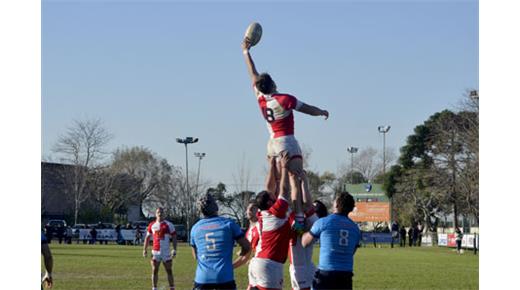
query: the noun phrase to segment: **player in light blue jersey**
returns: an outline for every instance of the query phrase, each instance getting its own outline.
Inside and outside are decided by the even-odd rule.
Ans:
[[[341,192],[334,201],[333,210],[333,214],[320,219],[315,222],[309,232],[305,233],[302,238],[302,245],[306,247],[312,244],[315,238],[320,240],[320,250],[318,270],[315,274],[313,282],[313,289],[352,289],[353,263],[353,258],[360,241],[361,235],[359,228],[356,223],[351,220],[348,215],[354,208],[355,204],[354,199],[348,192]]]
[[[194,225],[191,231],[191,243],[193,255],[197,262],[197,267],[194,282],[194,290],[203,289],[236,289],[234,278],[232,258],[235,240],[240,245],[241,249],[240,256],[246,256],[250,250],[250,244],[241,229],[235,222],[230,219],[218,216],[218,206],[212,195],[207,194],[198,199],[198,207],[204,217]]]

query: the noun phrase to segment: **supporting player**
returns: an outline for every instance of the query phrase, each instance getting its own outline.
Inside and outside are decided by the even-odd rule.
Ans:
[[[295,230],[293,232],[289,249],[290,263],[289,271],[291,279],[291,283],[292,289],[305,289],[310,290],[315,271],[315,266],[312,260],[313,251],[313,247],[311,246],[304,248],[301,242],[302,237]],[[301,184],[301,190],[303,194],[303,206],[305,213],[305,229],[307,232],[318,218],[313,205],[307,176],[304,172]]]
[[[302,152],[298,143],[294,136],[294,125],[293,110],[314,116],[325,116],[326,120],[329,116],[328,111],[306,104],[300,101],[292,95],[279,93],[276,85],[269,74],[265,73],[259,74],[257,71],[249,51],[251,44],[246,38],[242,43],[243,52],[248,70],[261,112],[267,123],[270,135],[267,147],[267,156],[279,156],[280,152],[284,151],[288,152],[290,159],[288,166],[289,170],[298,177],[303,173],[303,167]],[[300,205],[296,204],[297,196],[297,187],[291,188],[291,199],[293,203],[296,218],[295,229],[299,231],[303,231],[303,211]],[[294,186],[298,183],[293,182]]]
[[[218,206],[212,195],[206,194],[201,197],[198,201],[198,207],[204,218],[200,220],[192,227],[190,243],[192,250],[193,257],[197,260],[197,267],[194,282],[194,290],[202,289],[227,290],[236,289],[236,284],[234,278],[232,257],[233,253],[234,242],[236,241],[241,248],[239,255],[245,257],[250,251],[250,244],[243,234],[241,229],[233,220],[218,216]]]
[[[235,260],[233,264],[233,268],[235,269],[243,265],[249,261],[256,248],[258,244],[259,239],[258,220],[257,215],[258,211],[258,207],[254,201],[248,204],[246,211],[246,215],[249,221],[249,227],[246,233],[246,239],[250,242],[251,246],[251,251],[245,256],[241,256]],[[249,274],[252,269],[249,263],[248,272]],[[249,284],[247,290],[251,289],[251,284]]]
[[[361,235],[357,224],[350,219],[348,215],[354,208],[355,204],[354,199],[348,192],[341,192],[334,201],[333,209],[334,213],[324,218],[317,220],[309,231],[302,236],[302,243],[304,247],[310,246],[315,239],[320,239],[320,252],[318,270],[314,277],[312,289],[352,289],[353,263],[353,257],[359,244]]]
[[[291,229],[289,215],[289,201],[290,191],[288,183],[289,176],[287,165],[289,161],[289,155],[285,152],[281,152],[281,174],[278,197],[274,194],[267,191],[259,192],[255,198],[259,208],[258,219],[259,224],[260,238],[255,254],[250,263],[249,282],[253,289],[283,289],[283,265],[287,258]]]
[[[163,208],[157,208],[156,213],[156,220],[150,223],[147,228],[147,232],[144,243],[143,253],[143,257],[147,257],[147,250],[150,239],[153,235],[152,260],[151,258],[152,274],[152,283],[153,285],[152,290],[157,290],[158,277],[159,267],[162,261],[167,274],[170,290],[175,290],[174,282],[174,278],[172,270],[172,258],[175,258],[176,254],[177,245],[176,232],[173,224],[168,221],[164,220],[164,212]],[[170,240],[173,245],[173,249],[170,253]]]

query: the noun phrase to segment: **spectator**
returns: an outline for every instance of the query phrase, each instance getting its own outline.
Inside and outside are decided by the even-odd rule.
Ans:
[[[117,224],[115,228],[116,234],[116,240],[117,244],[121,245],[124,244],[124,240],[121,232],[121,226],[119,223],[118,226]]]
[[[395,221],[393,221],[391,227],[391,236],[392,234],[391,246],[393,249],[394,245],[394,241],[398,239],[399,237],[399,226],[397,222]]]
[[[135,232],[134,245],[140,245],[141,243],[142,237],[142,233],[140,229],[139,225],[137,225],[136,228]]]
[[[90,244],[95,244],[97,239],[97,232],[95,227],[93,225],[90,232],[91,241],[90,239]]]
[[[65,230],[62,224],[59,224],[56,229],[56,234],[60,245],[62,243],[64,235],[64,230]]]
[[[417,240],[417,244],[420,248],[422,242],[423,230],[424,230],[422,224],[418,224],[417,229],[418,238]]]
[[[406,243],[406,230],[404,226],[401,226],[400,231],[400,247],[405,247]]]
[[[417,246],[418,234],[418,230],[417,225],[414,225],[413,228],[413,246]]]
[[[463,235],[462,231],[458,228],[457,227],[455,232],[456,236],[456,241],[457,249],[457,253],[461,254],[463,253],[462,250],[461,245],[462,243]]]
[[[71,227],[66,227],[65,232],[65,243],[67,244],[71,244],[72,240],[73,234]]]
[[[408,230],[408,236],[409,246],[412,247],[413,243],[413,226],[409,226],[411,227]]]

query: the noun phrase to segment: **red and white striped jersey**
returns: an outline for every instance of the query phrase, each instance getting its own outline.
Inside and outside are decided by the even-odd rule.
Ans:
[[[284,198],[279,197],[272,207],[267,210],[264,210],[258,213],[258,221],[260,237],[255,253],[255,257],[269,259],[281,263],[285,263],[288,253],[288,248],[291,235],[291,229],[289,217],[289,204]]]
[[[267,125],[271,138],[275,138],[290,135],[294,135],[294,126],[293,109],[298,110],[303,104],[294,96],[287,94],[278,94],[264,95],[253,86],[262,115],[267,122]]]
[[[249,242],[250,242],[252,250],[253,249],[255,249],[258,244],[259,240],[260,236],[259,238],[258,222],[254,222],[256,223],[251,223],[246,233],[246,237]]]
[[[147,236],[153,235],[153,245],[152,250],[154,251],[169,252],[169,246],[171,238],[175,236],[176,234],[175,228],[173,224],[168,221],[164,220],[161,222],[153,221],[148,225],[147,230]]]

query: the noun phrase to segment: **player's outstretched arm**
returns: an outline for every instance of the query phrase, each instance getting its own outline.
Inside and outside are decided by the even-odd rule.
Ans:
[[[304,171],[302,175],[302,185],[303,205],[303,209],[306,213],[307,212],[311,209],[312,205],[312,199],[309,187],[309,181],[306,172]]]
[[[256,83],[257,78],[259,74],[258,73],[256,69],[255,65],[249,52],[250,46],[251,48],[251,43],[245,39],[244,39],[242,43],[242,48],[246,63],[249,75],[250,75],[253,84]]]
[[[233,267],[234,269],[239,267],[244,264],[249,260],[251,251],[251,246],[249,242],[245,237],[241,237],[241,238],[237,240],[237,242],[241,248],[241,251],[239,252],[239,256],[233,263]]]
[[[279,189],[279,194],[277,194],[286,200],[289,200],[291,192],[289,182],[289,176],[287,165],[288,167],[289,160],[289,156],[287,152],[283,152],[280,154],[281,160],[281,175]]]
[[[277,182],[277,175],[276,158],[274,157],[269,157],[269,167],[266,182],[266,191],[270,193],[273,198],[276,199],[276,195],[278,191],[277,188],[278,183]]]
[[[320,109],[320,108],[310,105],[303,103],[300,108],[297,109],[297,111],[310,115],[315,116],[323,116],[326,118],[324,119],[328,119],[329,115],[328,111]]]

